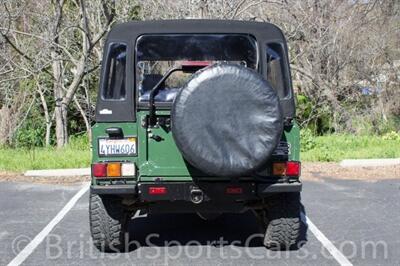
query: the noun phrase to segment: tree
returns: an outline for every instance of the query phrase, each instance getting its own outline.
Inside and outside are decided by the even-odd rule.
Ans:
[[[101,57],[100,44],[103,38],[117,19],[116,14],[120,15],[119,20],[136,13],[130,12],[135,6],[122,10],[123,5],[128,6],[133,1],[121,1],[117,4],[113,1],[98,0],[94,1],[74,0],[75,1],[61,0],[44,1],[25,1],[17,4],[11,1],[3,3],[4,14],[8,14],[2,24],[0,33],[4,41],[13,51],[14,55],[5,55],[9,60],[14,62],[18,69],[26,74],[20,79],[35,79],[37,84],[36,91],[39,97],[44,113],[46,124],[46,143],[49,143],[50,130],[54,120],[57,146],[62,148],[68,141],[68,114],[72,102],[81,114],[85,123],[86,129],[90,133],[90,124],[86,113],[82,107],[76,94],[85,77],[98,69]],[[50,93],[53,97],[51,105],[47,99]],[[86,87],[83,97],[90,97]],[[52,12],[43,13],[42,10],[48,10]]]
[[[40,122],[45,124],[43,136],[47,145],[51,143],[53,133],[55,133],[57,146],[61,147],[67,143],[69,134],[81,130],[90,131],[96,86],[98,82],[98,71],[101,60],[104,37],[114,23],[134,19],[183,19],[192,18],[267,21],[277,24],[287,36],[294,87],[301,100],[298,109],[298,119],[303,127],[310,127],[320,134],[329,131],[343,131],[358,132],[357,122],[371,124],[376,132],[381,132],[380,123],[400,114],[399,96],[400,72],[400,4],[395,0],[348,1],[342,0],[156,0],[147,1],[127,0],[114,1],[102,0],[25,0],[21,1],[5,0],[0,5],[0,144],[10,144],[26,121],[39,121],[30,116],[41,114]],[[362,90],[366,90],[371,95],[363,95]],[[80,123],[77,130],[71,126]]]

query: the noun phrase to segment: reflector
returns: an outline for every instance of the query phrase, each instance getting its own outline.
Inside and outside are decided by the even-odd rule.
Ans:
[[[227,187],[226,190],[226,194],[241,194],[243,193],[243,189],[240,187]]]
[[[148,191],[150,195],[159,195],[166,194],[167,192],[167,188],[165,187],[149,187],[149,191]]]

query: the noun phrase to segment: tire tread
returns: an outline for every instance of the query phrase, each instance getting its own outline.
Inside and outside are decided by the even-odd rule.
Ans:
[[[265,220],[265,226],[266,228],[264,240],[264,244],[267,248],[283,250],[296,248],[300,239],[301,224],[300,213],[300,193],[284,193],[268,201]]]
[[[126,221],[125,215],[122,207],[115,199],[103,198],[99,195],[91,193],[90,197],[89,212],[90,228],[94,246],[100,250],[109,252],[121,250],[123,248],[125,231],[125,227],[124,225]]]

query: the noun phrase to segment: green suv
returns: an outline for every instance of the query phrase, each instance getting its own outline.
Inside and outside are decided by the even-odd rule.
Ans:
[[[172,20],[167,21],[129,22],[114,26],[108,35],[105,44],[100,85],[96,108],[96,123],[93,127],[92,177],[89,214],[92,238],[95,246],[103,251],[120,251],[128,242],[127,222],[138,211],[151,213],[196,213],[205,220],[212,219],[223,213],[241,213],[251,210],[257,217],[264,234],[264,245],[269,248],[284,249],[294,248],[298,244],[300,235],[301,190],[299,152],[299,128],[295,120],[295,106],[289,66],[287,46],[284,36],[279,28],[269,23],[233,21],[197,20]]]

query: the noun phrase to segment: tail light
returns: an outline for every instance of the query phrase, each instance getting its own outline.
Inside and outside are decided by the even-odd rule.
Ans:
[[[92,164],[92,172],[93,176],[98,177],[106,177],[107,175],[107,164],[103,163]]]
[[[286,176],[300,176],[300,162],[289,161],[286,165]]]
[[[110,177],[120,177],[121,175],[121,163],[117,162],[112,162],[114,163],[108,163],[107,166],[107,176]]]
[[[136,176],[136,167],[134,163],[114,162],[109,162],[107,163],[98,163],[92,164],[92,174],[94,177],[101,178],[106,178],[127,177],[132,177]]]
[[[300,176],[301,169],[301,165],[300,162],[294,161],[290,161],[286,162],[274,162],[273,165],[272,174],[275,176]]]
[[[121,169],[122,175],[123,176],[136,176],[136,167],[134,163],[122,163]]]
[[[277,163],[273,163],[273,175],[276,176],[281,176],[285,175],[286,169],[286,163],[284,162],[275,162]]]

